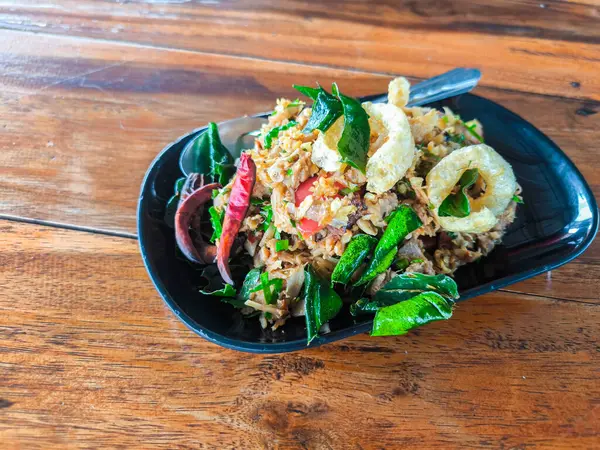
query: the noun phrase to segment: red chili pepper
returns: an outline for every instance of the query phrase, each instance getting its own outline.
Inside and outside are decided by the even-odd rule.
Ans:
[[[190,226],[193,218],[198,212],[199,208],[212,198],[212,190],[221,188],[221,184],[213,183],[201,187],[192,192],[179,203],[175,217],[175,233],[177,245],[184,255],[191,261],[202,264],[209,264],[214,262],[216,255],[216,246],[207,244],[198,236],[196,240],[197,246],[190,235]]]
[[[234,285],[231,275],[228,262],[234,240],[238,234],[239,230],[249,208],[251,195],[256,179],[256,165],[248,153],[242,153],[239,165],[231,191],[229,201],[223,223],[222,232],[217,249],[217,266],[224,281],[229,284]]]

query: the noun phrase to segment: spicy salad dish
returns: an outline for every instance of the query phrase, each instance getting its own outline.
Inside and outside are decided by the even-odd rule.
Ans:
[[[500,242],[507,227],[514,221],[521,191],[510,165],[491,147],[484,143],[485,131],[477,119],[466,121],[447,108],[407,107],[410,85],[405,78],[397,78],[389,84],[388,103],[363,102],[343,94],[334,82],[329,92],[322,87],[293,86],[308,100],[279,99],[266,124],[255,133],[254,146],[243,151],[236,161],[221,141],[217,125],[213,123],[191,142],[202,169],[177,181],[167,207],[166,219],[173,227],[178,249],[193,264],[204,265],[202,292],[239,310],[249,320],[257,320],[264,329],[285,330],[286,321],[296,317],[305,317],[307,343],[328,331],[328,322],[338,314],[373,315],[373,335],[398,335],[427,322],[449,318],[459,294],[452,275],[461,266],[485,257]]]

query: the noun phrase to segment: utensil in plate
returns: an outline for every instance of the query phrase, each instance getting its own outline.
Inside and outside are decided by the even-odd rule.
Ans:
[[[408,104],[407,106],[419,106],[469,92],[475,88],[481,76],[481,72],[477,69],[471,68],[457,68],[419,83],[411,87]],[[246,116],[219,123],[219,133],[223,144],[228,148],[234,159],[238,159],[243,149],[253,148],[254,142],[253,132],[268,121],[264,115],[257,116]],[[191,150],[192,141],[181,154],[179,163],[181,170],[185,176],[192,172],[194,154]],[[387,94],[364,97],[362,101],[370,101],[374,103],[379,103],[387,101]]]

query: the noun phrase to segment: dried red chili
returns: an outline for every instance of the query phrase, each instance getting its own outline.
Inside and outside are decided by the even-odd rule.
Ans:
[[[191,261],[202,264],[208,264],[213,263],[216,257],[217,251],[216,247],[205,243],[201,238],[199,233],[195,243],[190,234],[190,226],[194,217],[198,214],[198,210],[212,197],[212,191],[221,187],[219,183],[214,183],[202,186],[189,194],[179,203],[175,217],[175,233],[177,245],[184,255]]]
[[[232,188],[223,223],[222,232],[217,249],[217,264],[221,275],[225,282],[234,285],[231,275],[228,262],[234,240],[240,229],[250,204],[250,200],[252,192],[256,179],[256,165],[248,153],[242,153]]]

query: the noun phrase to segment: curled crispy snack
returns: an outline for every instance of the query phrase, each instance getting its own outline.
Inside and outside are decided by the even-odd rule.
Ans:
[[[458,182],[463,173],[468,169],[477,168],[486,185],[485,192],[479,197],[475,199],[469,199],[471,210],[469,216],[463,218],[451,217],[437,217],[440,224],[446,231],[478,233],[489,231],[498,221],[497,217],[503,213],[510,202],[517,188],[517,183],[511,165],[490,146],[483,144],[479,144],[458,149],[440,161],[428,174],[426,178],[428,196],[436,214],[440,205],[451,192]]]

